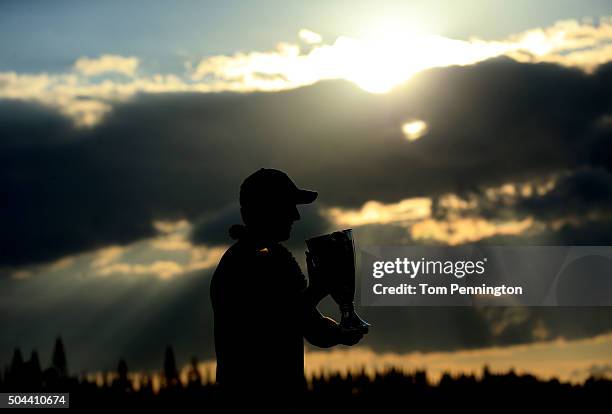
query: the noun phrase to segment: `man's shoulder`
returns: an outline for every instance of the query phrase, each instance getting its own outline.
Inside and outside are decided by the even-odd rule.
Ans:
[[[272,256],[273,248],[257,248],[250,243],[239,240],[229,247],[222,256],[215,271],[215,275],[226,273],[240,273],[244,270],[251,270],[255,267],[257,267],[262,263],[260,259],[265,259]]]
[[[224,273],[233,273],[243,268],[253,269],[262,266],[267,267],[274,263],[286,269],[294,270],[301,273],[299,265],[290,250],[280,243],[274,243],[267,247],[256,247],[249,243],[238,241],[228,248],[222,256],[216,269],[215,274]]]
[[[243,264],[250,254],[249,249],[242,243],[239,240],[229,247],[222,256],[217,267],[217,271],[222,270],[228,267],[231,267]]]
[[[243,275],[250,265],[249,262],[247,251],[240,242],[236,242],[225,251],[212,275],[210,291],[213,298],[226,291],[227,287],[235,283],[236,279]]]

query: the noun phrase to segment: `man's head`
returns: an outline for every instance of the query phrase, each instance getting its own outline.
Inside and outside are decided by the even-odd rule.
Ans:
[[[286,241],[290,236],[292,223],[301,218],[295,205],[312,203],[317,197],[317,192],[298,188],[285,173],[274,169],[261,168],[246,178],[240,188],[240,198],[241,212],[244,223],[259,236],[271,241]]]

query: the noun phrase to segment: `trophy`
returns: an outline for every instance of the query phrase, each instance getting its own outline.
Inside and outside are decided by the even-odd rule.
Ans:
[[[327,275],[333,278],[330,284],[330,293],[335,302],[339,305],[341,316],[340,328],[346,332],[355,332],[363,334],[367,333],[370,325],[359,317],[355,311],[354,306],[355,280],[355,256],[352,229],[347,229],[305,240],[308,250],[306,254],[309,270]]]

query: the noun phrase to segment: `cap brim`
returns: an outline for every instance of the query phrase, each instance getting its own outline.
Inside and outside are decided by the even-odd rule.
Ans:
[[[318,195],[319,194],[315,191],[307,190],[303,189],[299,189],[296,194],[295,201],[296,204],[307,204],[311,203],[315,201]]]

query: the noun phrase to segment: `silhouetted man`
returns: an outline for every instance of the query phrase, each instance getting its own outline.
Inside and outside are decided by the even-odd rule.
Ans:
[[[301,219],[296,205],[311,203],[318,197],[316,192],[298,188],[284,172],[262,168],[245,179],[240,188],[241,213],[244,225],[233,225],[229,234],[237,241],[224,254],[212,278],[211,296],[214,313],[214,327],[217,362],[217,381],[226,397],[249,395],[249,397],[274,399],[299,396],[304,391],[304,337],[313,345],[326,348],[340,344],[355,345],[363,335],[342,333],[334,320],[320,314],[315,306],[329,293],[325,280],[327,275],[309,275],[309,284],[293,256],[280,242],[288,240],[293,222]]]

